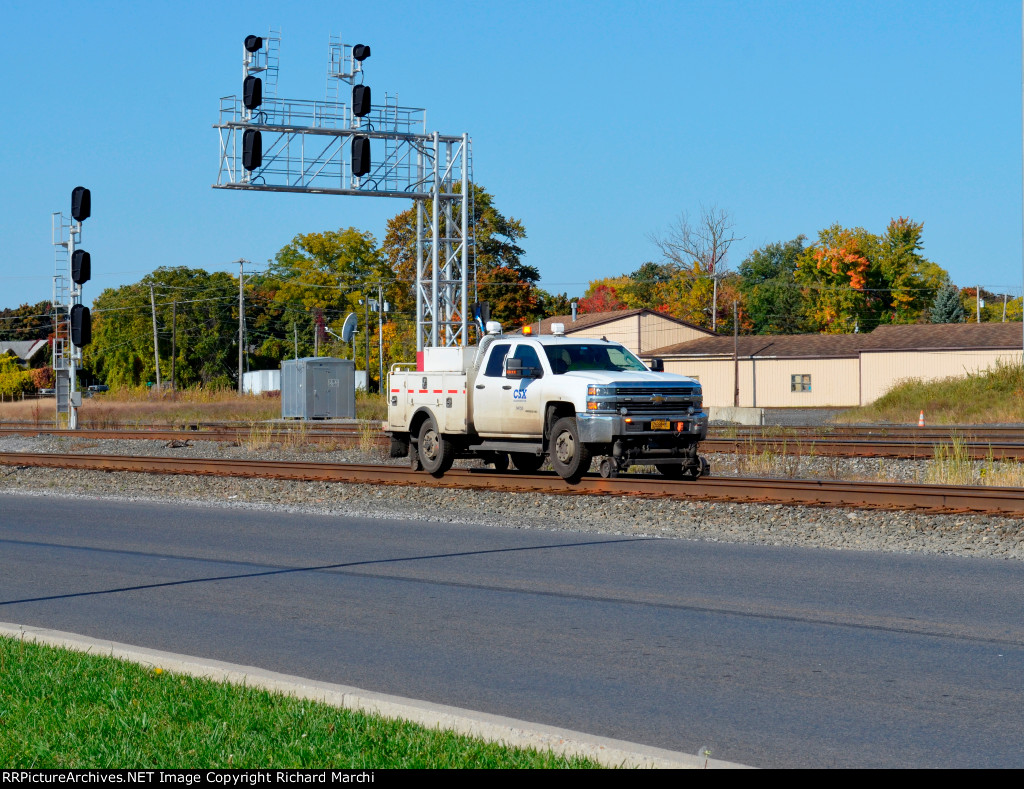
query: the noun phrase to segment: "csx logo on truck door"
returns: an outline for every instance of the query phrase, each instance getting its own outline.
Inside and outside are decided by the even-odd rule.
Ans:
[[[523,389],[515,389],[512,394],[514,399],[523,400],[527,399],[527,391]]]

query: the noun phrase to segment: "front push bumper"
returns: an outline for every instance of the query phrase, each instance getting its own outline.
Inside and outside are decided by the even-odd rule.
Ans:
[[[700,441],[707,437],[708,415],[705,411],[698,411],[691,414],[686,413],[658,415],[632,415],[577,413],[577,426],[580,439],[583,443],[594,444],[608,444],[617,439],[644,438],[657,437],[686,439]]]

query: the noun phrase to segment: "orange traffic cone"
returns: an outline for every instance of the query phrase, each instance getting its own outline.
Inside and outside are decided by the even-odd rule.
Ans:
[[[922,409],[919,416],[918,426],[920,427],[924,427],[925,425],[924,413]]]

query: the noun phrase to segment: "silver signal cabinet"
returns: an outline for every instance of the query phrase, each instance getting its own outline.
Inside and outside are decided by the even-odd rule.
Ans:
[[[312,419],[355,418],[355,361],[328,357],[308,357],[283,361],[281,371],[281,386],[282,418]]]

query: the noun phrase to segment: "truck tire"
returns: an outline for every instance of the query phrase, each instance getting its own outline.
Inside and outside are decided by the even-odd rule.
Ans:
[[[420,462],[424,470],[436,477],[440,477],[452,466],[455,456],[455,445],[437,429],[434,419],[429,417],[421,426],[418,440],[417,449]]]
[[[512,463],[516,470],[526,473],[534,473],[539,470],[544,463],[546,459],[543,455],[521,452],[510,453]]]
[[[568,482],[576,484],[589,469],[591,462],[591,453],[587,446],[580,441],[576,420],[574,417],[564,417],[557,420],[553,426],[549,440],[550,451],[549,458],[552,466],[556,473]]]

